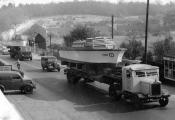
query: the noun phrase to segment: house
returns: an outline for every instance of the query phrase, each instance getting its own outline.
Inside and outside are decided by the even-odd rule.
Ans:
[[[28,35],[29,39],[29,41],[34,41],[35,43],[39,48],[46,49],[46,44],[47,36],[46,29],[43,27],[37,24],[32,25],[28,30],[27,30],[22,34]]]
[[[164,78],[166,79],[175,81],[175,49],[171,49],[173,50],[169,50],[168,53],[165,54],[163,58],[164,66]]]

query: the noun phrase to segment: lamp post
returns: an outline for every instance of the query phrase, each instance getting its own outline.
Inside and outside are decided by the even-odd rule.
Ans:
[[[144,54],[145,58],[144,64],[145,63],[146,65],[147,61],[147,43],[148,29],[148,25],[149,11],[149,0],[147,0],[146,14],[146,20],[145,33],[145,56]]]

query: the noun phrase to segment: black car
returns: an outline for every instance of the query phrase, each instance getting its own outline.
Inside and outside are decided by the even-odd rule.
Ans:
[[[22,93],[29,94],[33,93],[33,89],[37,87],[36,86],[33,81],[29,78],[23,77],[18,73],[20,72],[12,71],[0,71],[0,89],[3,93],[5,92],[12,91],[16,90],[14,91],[21,91]]]
[[[57,58],[54,56],[42,56],[41,59],[41,66],[44,72],[45,70],[49,71],[52,71],[57,70],[59,73],[60,69],[60,64],[58,62]]]

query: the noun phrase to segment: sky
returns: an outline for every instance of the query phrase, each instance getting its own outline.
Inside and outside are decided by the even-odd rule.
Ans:
[[[11,2],[15,4],[17,6],[20,4],[31,4],[31,3],[35,4],[39,3],[44,4],[52,2],[56,2],[57,3],[61,2],[76,1],[85,1],[83,0],[0,0],[0,6],[4,5],[5,3],[6,5],[10,2]],[[95,0],[98,1],[102,1],[107,2],[116,3],[120,1],[128,2],[132,1],[133,2],[137,1],[141,2],[145,2],[148,0]],[[174,2],[175,2],[175,0],[149,0],[151,4],[152,3],[160,3],[164,4],[171,1]],[[90,0],[88,1],[92,1],[94,0]],[[85,0],[87,1],[89,0]]]

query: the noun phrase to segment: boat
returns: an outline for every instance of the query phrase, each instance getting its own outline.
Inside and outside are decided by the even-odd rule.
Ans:
[[[94,38],[88,38],[85,40],[78,40],[73,42],[72,47],[66,48],[59,50],[59,54],[62,61],[64,61],[65,58],[67,62],[68,61],[84,62],[88,63],[116,63],[114,64],[121,62],[122,60],[123,55],[126,50],[127,49],[121,48],[117,48],[116,49],[115,44],[112,40],[112,39],[105,37],[96,37]]]

